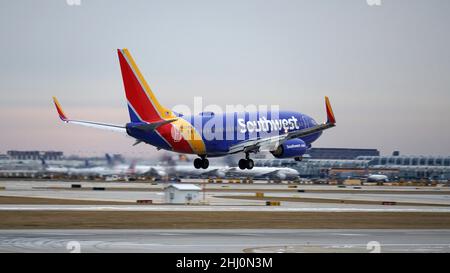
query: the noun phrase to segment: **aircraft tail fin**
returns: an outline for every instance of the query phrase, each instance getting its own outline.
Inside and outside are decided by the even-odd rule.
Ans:
[[[107,166],[111,167],[114,166],[114,161],[109,154],[110,153],[106,153],[105,156],[107,162]]]
[[[132,175],[136,173],[136,162],[134,159],[129,166],[127,172],[130,175]]]
[[[175,116],[171,110],[162,106],[156,98],[150,87],[142,75],[128,49],[118,49],[118,54],[121,70],[125,92],[128,103],[128,107],[130,118],[132,122],[154,122],[169,119],[173,119]]]

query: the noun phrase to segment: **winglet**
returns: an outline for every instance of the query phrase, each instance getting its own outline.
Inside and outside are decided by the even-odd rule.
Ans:
[[[67,121],[68,119],[59,103],[56,97],[53,96],[53,101],[54,103],[59,116],[62,121]]]
[[[326,96],[325,95],[325,100],[327,115],[327,123],[330,124],[335,124],[336,122],[336,121],[331,105],[328,97]]]

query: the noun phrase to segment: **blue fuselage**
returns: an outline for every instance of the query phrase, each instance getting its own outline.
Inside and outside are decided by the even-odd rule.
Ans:
[[[216,156],[220,156],[228,154],[231,147],[241,142],[252,139],[258,139],[283,134],[294,131],[305,129],[317,125],[313,118],[301,113],[289,111],[281,111],[276,113],[268,112],[262,114],[258,112],[216,114],[212,113],[203,113],[193,116],[185,116],[178,113],[178,117],[183,119],[189,123],[201,137],[206,150],[206,155],[211,157]],[[157,132],[143,132],[132,128],[136,123],[127,124],[128,134],[151,145],[162,149],[174,151],[170,144],[166,137]],[[321,131],[301,138],[309,148],[312,143],[320,137]]]

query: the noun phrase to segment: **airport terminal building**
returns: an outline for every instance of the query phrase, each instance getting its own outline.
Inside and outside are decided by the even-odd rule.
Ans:
[[[310,148],[307,153],[311,159],[328,159],[351,160],[361,156],[380,156],[380,152],[376,149],[364,149],[342,148]]]
[[[391,165],[406,166],[424,166],[433,167],[437,166],[446,167],[450,167],[450,156],[446,157],[426,156],[360,156],[356,158],[357,160],[368,161],[368,166],[387,166]]]
[[[368,168],[378,169],[387,168],[397,168],[399,172],[400,177],[411,179],[425,179],[446,180],[450,180],[450,156],[445,157],[439,156],[390,156],[368,157],[358,157],[357,160],[367,162]]]
[[[370,156],[366,155],[362,156],[358,156],[352,159],[337,159],[334,157],[340,157],[330,153],[330,158],[321,158],[305,157],[302,162],[297,162],[290,159],[273,159],[257,160],[256,166],[281,167],[288,167],[296,169],[302,177],[309,178],[327,178],[331,177],[344,179],[348,178],[365,176],[371,174],[385,174],[391,179],[395,180],[400,179],[426,179],[442,181],[450,180],[450,156],[445,157],[441,156],[403,156],[398,155],[386,156]],[[343,157],[348,157],[353,151]],[[368,151],[377,151],[377,150],[368,149]]]

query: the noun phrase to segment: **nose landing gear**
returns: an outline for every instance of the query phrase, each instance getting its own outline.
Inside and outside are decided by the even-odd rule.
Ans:
[[[201,156],[201,158],[196,158],[194,161],[194,167],[197,169],[201,169],[199,168],[206,169],[209,167],[209,161],[205,156]]]

